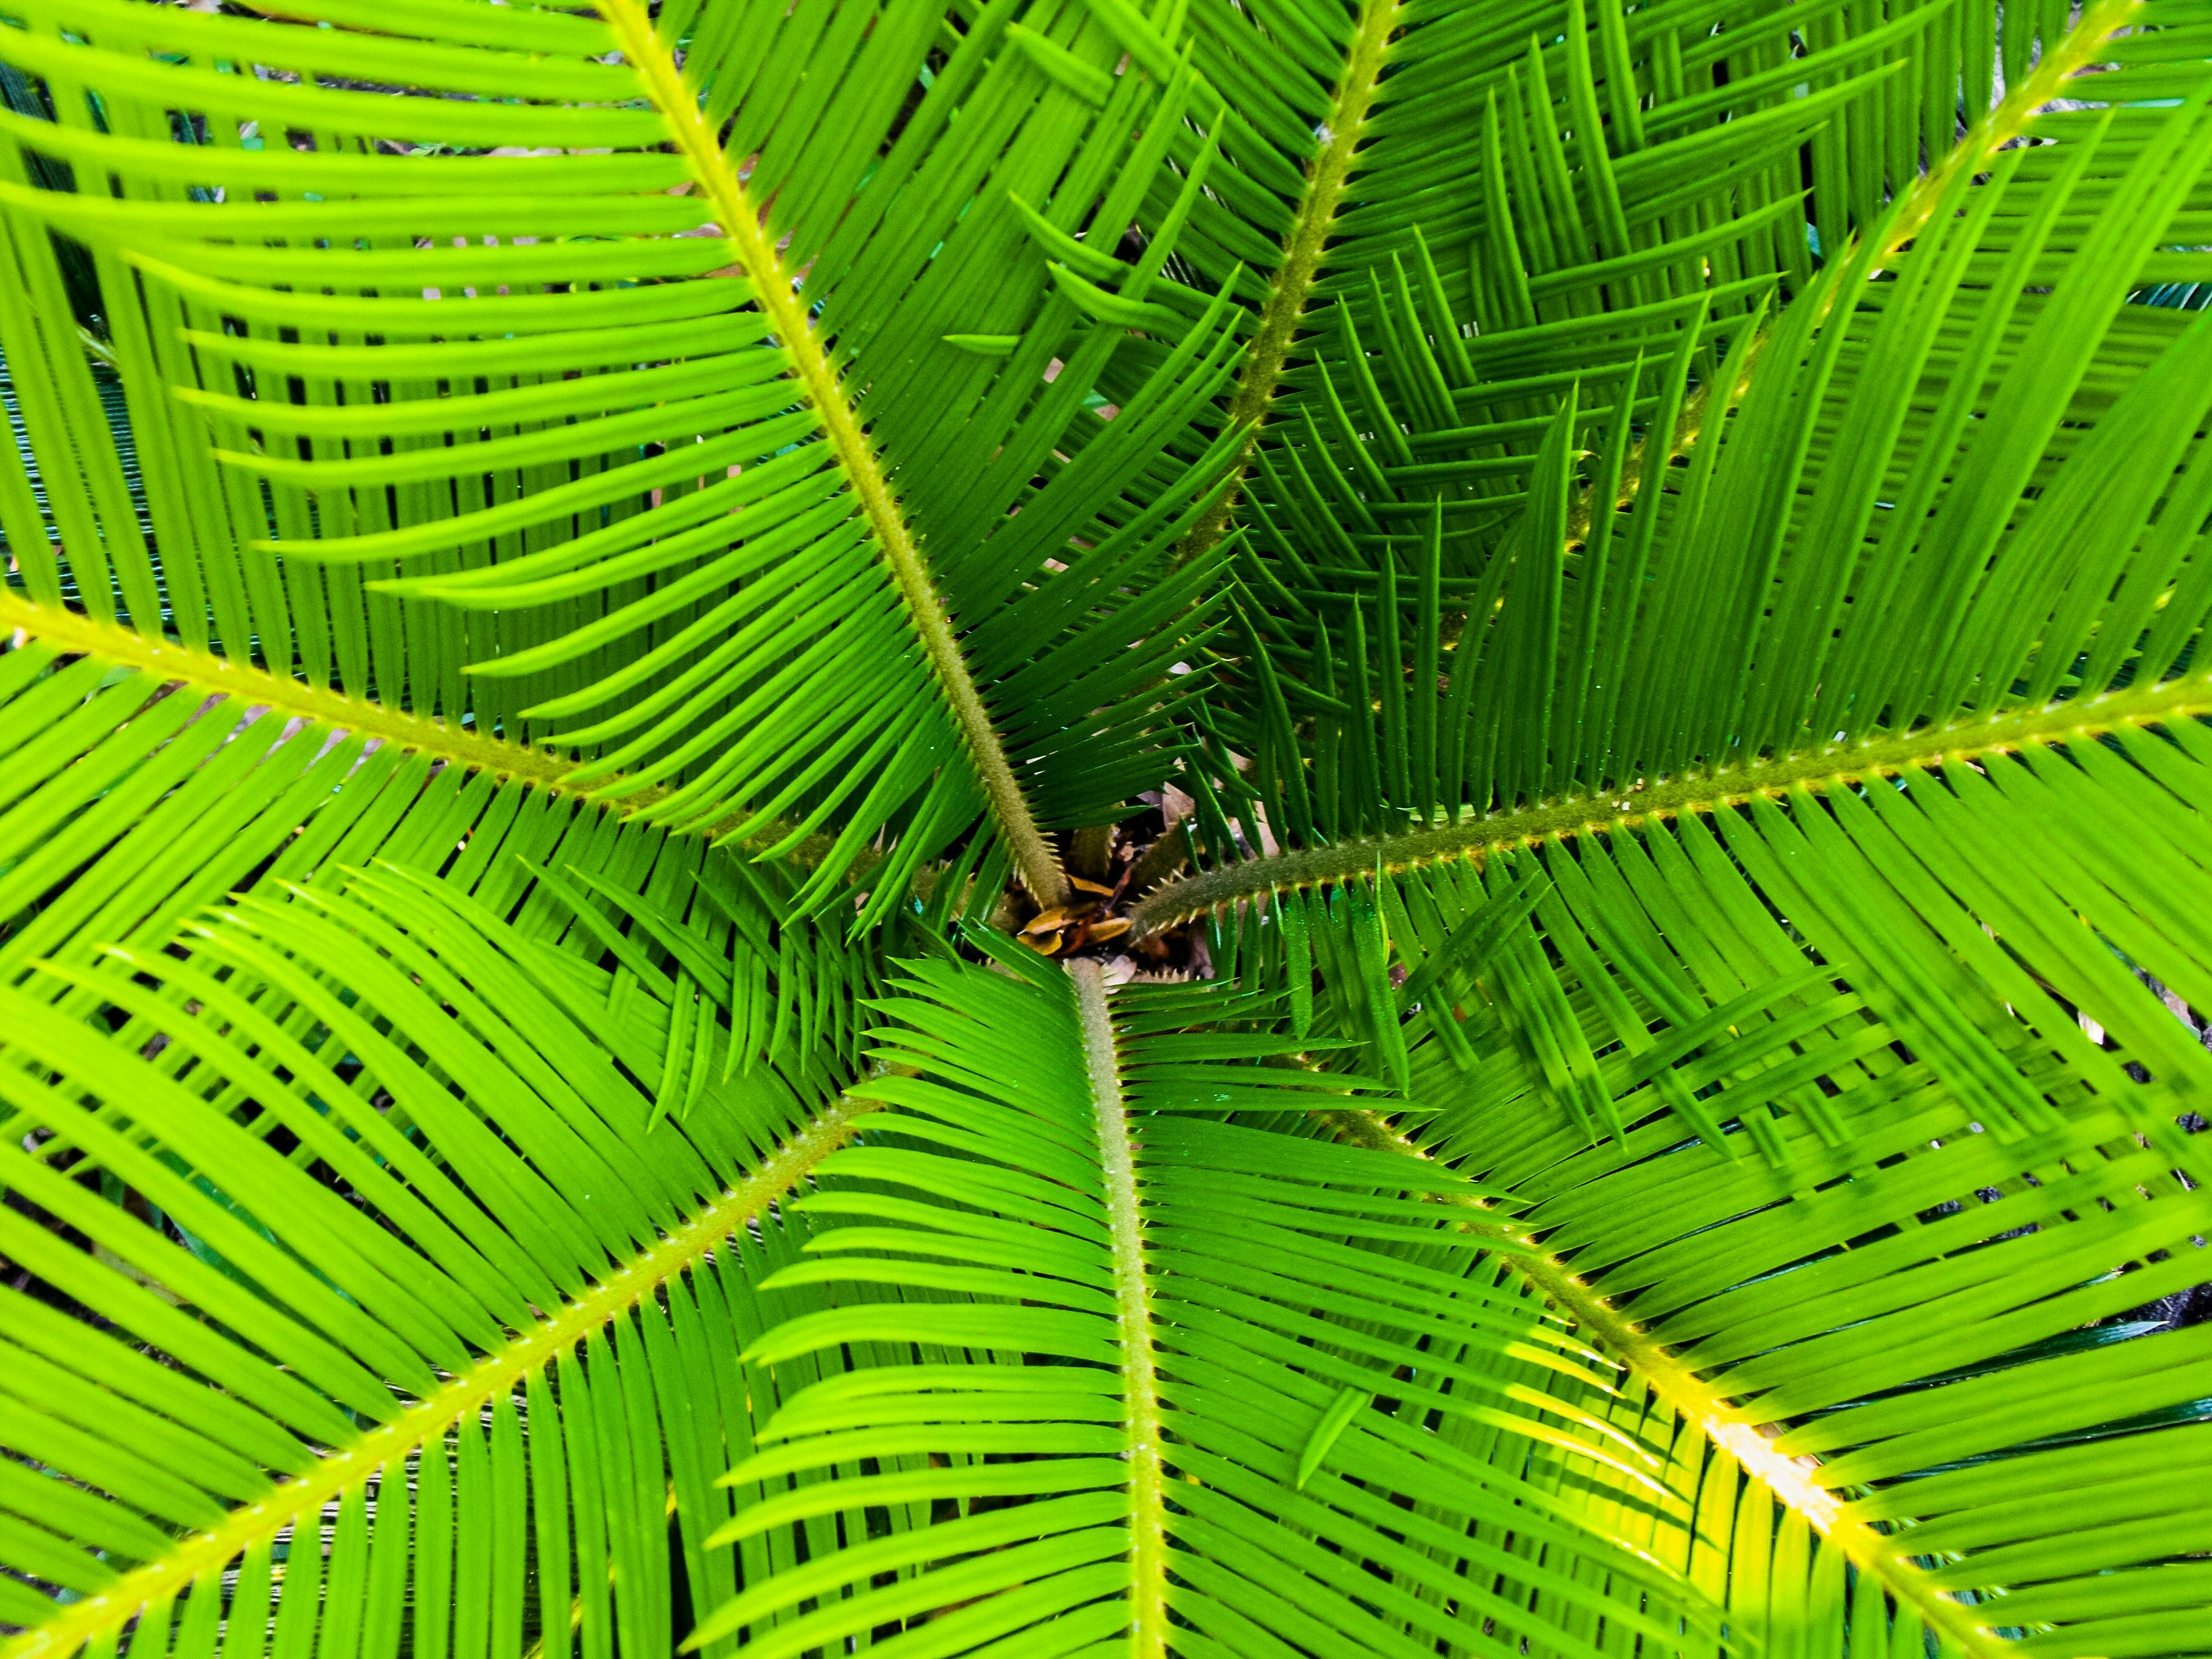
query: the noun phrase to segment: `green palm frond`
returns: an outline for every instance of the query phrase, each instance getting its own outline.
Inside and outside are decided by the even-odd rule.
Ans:
[[[503,921],[451,884],[383,864],[344,885],[245,902],[188,927],[189,956],[116,945],[99,965],[47,968],[7,999],[8,1190],[9,1255],[100,1318],[99,1332],[10,1290],[9,1443],[74,1484],[8,1523],[33,1572],[76,1595],[58,1609],[11,1582],[8,1618],[41,1628],[26,1651],[65,1651],[137,1620],[134,1651],[166,1620],[188,1651],[224,1621],[271,1618],[280,1650],[334,1619],[425,1652],[519,1640],[525,1624],[566,1646],[574,1593],[585,1651],[670,1639],[665,1530],[638,1526],[672,1480],[684,1548],[709,1585],[719,1571],[697,1553],[719,1521],[711,1480],[749,1442],[742,1395],[694,1387],[753,1314],[732,1233],[851,1131],[860,1105],[841,1100],[816,1113],[769,1067],[714,1077],[677,1121],[647,1133],[660,1057],[680,1017],[650,981],[633,985]],[[336,1528],[329,1556],[301,1547],[326,1521]],[[525,1552],[540,1603],[525,1609]]]
[[[1220,809],[1194,820],[1213,866],[1140,904],[1140,927],[1224,905],[1213,953],[1267,979],[1320,965],[1339,1020],[1410,1056],[1414,1097],[1443,1114],[1422,1136],[1513,1193],[1559,1267],[1536,1287],[1646,1380],[1682,1432],[1683,1526],[1715,1535],[1728,1584],[1786,1574],[1792,1618],[1844,1619],[1846,1563],[1902,1622],[1985,1649],[1948,1597],[2003,1587],[2027,1598],[2019,1630],[2110,1615],[2121,1622],[2034,1637],[2036,1652],[2166,1651],[2202,1614],[2161,1565],[2200,1514],[2193,1481],[2142,1491],[2135,1463],[2057,1448],[2194,1421],[2193,1346],[2110,1322],[2204,1277],[2191,1200],[2203,1161],[2177,1127],[2204,1083],[2204,1051],[2153,991],[2202,972],[2188,897],[2202,855],[2198,676],[2186,667],[2204,609],[2184,564],[2200,525],[2201,335],[2123,304],[2179,253],[2202,176],[2200,111],[2188,105],[2045,113],[1983,179],[1949,168],[1717,372],[1741,410],[1698,437],[1686,469],[1613,512],[1634,428],[1618,404],[1583,444],[1575,395],[1532,429],[1526,494],[1495,556],[1452,568],[1445,501],[1433,495],[1405,568],[1389,538],[1344,539],[1345,505],[1400,501],[1371,432],[1418,432],[1426,415],[1310,436],[1253,552],[1247,703],[1214,710]],[[1494,902],[1519,869],[1538,880],[1540,941],[1413,996],[1378,977],[1386,939],[1412,972],[1480,907],[1484,888],[1436,863],[1478,859]],[[1917,1243],[1930,1211],[2099,1175],[2131,1146],[2148,1148],[2127,1198],[2066,1206]],[[1681,1057],[1700,1019],[1765,1007],[1743,1070]],[[1769,1471],[1787,1523],[1732,1484],[1753,1425],[1820,1472]],[[1946,1192],[1908,1149],[1987,1147],[2006,1167]],[[1697,357],[1686,331],[1642,439],[1675,430]],[[2055,1543],[2048,1503],[2010,1502],[2014,1467],[2027,1494],[2070,1480],[2084,1509]],[[1961,1456],[1999,1462],[1949,1501],[1933,1474]],[[2025,1224],[2050,1277],[1989,1254]],[[1715,1208],[1700,1213],[1691,1166],[1711,1170]],[[1500,1170],[1534,1129],[1553,1150]],[[1764,1311],[1735,1346],[1731,1304]]]
[[[1201,317],[1104,429],[1069,437],[1111,343],[1042,279],[975,298],[971,273],[1018,248],[1018,194],[1066,222],[1112,204],[1109,168],[1154,89],[1133,76],[1101,111],[1047,75],[994,16],[963,40],[914,111],[897,95],[939,44],[916,12],[729,10],[696,39],[620,4],[595,20],[534,11],[473,21],[457,39],[385,37],[381,72],[428,95],[400,98],[222,72],[231,52],[284,52],[296,33],[113,0],[91,46],[45,12],[10,49],[24,70],[92,89],[100,120],[8,118],[10,141],[124,183],[118,194],[14,190],[20,242],[42,221],[95,249],[113,340],[154,467],[148,490],[181,631],[330,683],[582,752],[585,778],[654,821],[750,837],[779,816],[847,828],[810,898],[823,898],[861,843],[896,821],[905,875],[990,810],[1033,891],[1065,891],[1036,825],[1100,822],[1143,783],[1151,687],[1177,654],[1159,631],[1194,599],[1202,570],[1158,586],[1146,576],[1203,505],[1217,457],[1128,501],[1163,426],[1188,428],[1222,377],[1228,337]],[[159,610],[144,547],[111,550],[92,532],[64,537],[79,586],[109,586],[103,551],[134,617]],[[179,101],[240,164],[190,159],[143,134]],[[33,597],[57,599],[60,570],[20,532]],[[783,174],[815,126],[840,137],[793,185]],[[231,134],[297,130],[313,142],[230,151]],[[753,78],[716,54],[765,52],[776,70]],[[1003,360],[961,341],[1028,336]],[[790,80],[819,53],[828,64],[788,105]],[[337,58],[306,47],[305,74],[333,74]]]
[[[712,915],[722,938],[741,893],[744,924],[778,932],[807,872],[802,866],[745,864],[698,841],[623,822],[593,804],[559,757],[271,675],[253,667],[0,594],[0,622],[28,635],[0,659],[9,778],[0,805],[0,970],[18,983],[41,961],[83,964],[110,943],[161,948],[186,915],[236,890],[266,883],[339,886],[350,869],[381,860],[427,868],[528,933],[598,955],[605,947],[590,927],[602,908],[619,917],[645,893],[677,913]],[[599,897],[589,922],[537,879],[544,870],[581,871]],[[944,925],[960,884],[938,885],[925,931]]]
[[[2036,1632],[2027,1652],[2181,1651],[2202,1620],[2190,1575],[2172,1576],[2173,1542],[2203,1523],[2199,1334],[2161,1332],[2139,1311],[2203,1280],[2203,1154],[2177,1121],[2201,1090],[2202,1048],[2125,968],[2092,984],[2081,951],[2025,964],[2005,958],[2030,936],[2012,911],[1991,938],[1976,915],[1886,888],[1880,862],[1844,859],[1774,813],[1761,822],[1645,826],[1412,873],[1374,888],[1404,986],[1382,980],[1382,1050],[1399,1046],[1426,1113],[1407,1136],[1370,1112],[1332,1111],[1326,1121],[1354,1144],[1438,1158],[1509,1195],[1503,1217],[1468,1224],[1512,1245],[1494,1270],[1627,1371],[1626,1398],[1602,1401],[1528,1374],[1668,1449],[1663,1520],[1644,1514],[1636,1486],[1591,1496],[1592,1511],[1730,1606],[1737,1627],[1767,1640],[1852,1626],[1994,1655],[1989,1628]],[[1357,952],[1358,888],[1319,910],[1297,893],[1274,900],[1271,927],[1241,930],[1240,974],[1271,977],[1272,933],[1305,912],[1310,952],[1347,1014],[1361,1010]],[[1456,940],[1533,909],[1541,944],[1505,936],[1466,972]]]
[[[255,668],[0,594],[0,623],[28,636],[0,659],[0,709],[5,709],[9,782],[0,814],[6,859],[0,913],[11,924],[0,953],[13,983],[42,957],[79,966],[110,943],[162,946],[185,915],[255,880],[330,882],[346,866],[382,858],[441,868],[492,908],[512,908],[528,890],[524,864],[555,854],[604,861],[616,825],[564,783],[567,769],[554,758],[370,703],[355,702]],[[625,836],[637,880],[650,872],[660,836],[634,832]]]
[[[704,1625],[697,1640],[753,1627],[749,1650],[793,1654],[956,1599],[961,1645],[1023,1629],[1024,1652],[1073,1651],[1126,1628],[1140,1646],[1204,1652],[1407,1651],[1439,1641],[1501,1654],[1528,1636],[1563,1654],[1601,1652],[1595,1634],[1521,1624],[1532,1589],[1617,1632],[1668,1644],[1694,1599],[1640,1558],[1561,1521],[1544,1480],[1496,1471],[1471,1486],[1466,1443],[1506,1438],[1572,1468],[1588,1461],[1641,1480],[1648,1449],[1586,1411],[1496,1377],[1508,1355],[1558,1369],[1603,1393],[1606,1381],[1533,1310],[1501,1310],[1468,1267],[1474,1240],[1415,1195],[1474,1190],[1437,1167],[1222,1121],[1223,1113],[1350,1106],[1361,1079],[1272,1066],[1297,1040],[1201,1032],[1220,998],[1182,988],[1105,990],[1095,963],[1053,964],[994,946],[1011,972],[921,963],[889,1003],[880,1054],[894,1073],[855,1091],[884,1103],[865,1140],[824,1160],[803,1213],[833,1219],[809,1248],[820,1256],[761,1285],[830,1285],[837,1305],[774,1324],[748,1357],[773,1364],[852,1343],[958,1342],[1021,1351],[1031,1363],[934,1366],[828,1379],[790,1399],[729,1480],[760,1495],[723,1532],[727,1540],[871,1504],[968,1506],[926,1532],[870,1541],[748,1592]],[[853,1292],[919,1286],[976,1298],[961,1312]],[[771,1634],[757,1627],[808,1599],[824,1605]],[[872,1591],[873,1574],[945,1563]],[[1371,1559],[1390,1574],[1386,1589],[1360,1570]]]
[[[1311,444],[1251,561],[1255,702],[1213,714],[1225,741],[1255,756],[1274,833],[1317,850],[1279,868],[1263,864],[1147,902],[1152,922],[1238,892],[1389,867],[1858,775],[2191,713],[2200,697],[2181,667],[2207,602],[2182,575],[2203,476],[2192,466],[2206,337],[2186,315],[2125,304],[2143,270],[2202,256],[2159,251],[2185,232],[2211,131],[2196,109],[2129,107],[2045,113],[1986,175],[1945,168],[1763,332],[1740,333],[1716,384],[1742,387],[1741,408],[1705,432],[1668,483],[1610,511],[1633,433],[1627,399],[1604,410],[1582,476],[1578,394],[1548,417],[1500,555],[1469,566],[1432,496],[1406,547],[1338,538],[1336,566],[1295,532],[1377,479],[1378,505],[1403,507],[1368,442],[1347,426]],[[1668,430],[1686,402],[1697,351],[1686,331],[1657,379],[1652,427]]]
[[[1417,1089],[1443,1109],[1424,1139],[1515,1199],[1514,1237],[1537,1238],[1553,1261],[1523,1277],[1651,1390],[1623,1419],[1673,1447],[1681,1532],[1661,1557],[1714,1587],[1744,1571],[1742,1554],[1803,1578],[1776,1599],[1797,1610],[1840,1595],[1844,1564],[1876,1577],[1902,1619],[1989,1653],[1973,1626],[2063,1626],[2027,1650],[2089,1652],[2129,1639],[2180,1640],[2198,1615],[2172,1612],[2168,1543],[2202,1522],[2191,1436],[2167,1437],[2203,1417],[2196,1331],[2158,1334],[2132,1312],[2203,1279],[2202,1154],[2173,1121],[2196,1094],[2194,1039],[2125,972],[2073,1006],[1996,948],[2026,937],[2016,925],[1966,946],[1975,918],[1960,914],[1948,942],[1984,983],[1912,940],[1946,918],[1936,907],[1850,941],[1887,950],[1861,967],[1839,962],[1835,913],[1774,873],[1790,859],[1826,899],[1882,903],[1876,868],[1826,858],[1770,820],[1764,849],[1692,821],[1547,851],[1547,939],[1568,969],[1552,1056],[1506,1044],[1471,1074],[1431,1042],[1415,1047]],[[1795,1510],[1778,1535],[1765,1502],[1742,1503],[1733,1466],[1755,1470],[1760,1454]],[[1760,904],[1745,869],[1782,901],[1827,963],[1798,969],[1786,996],[1771,994],[1806,948]],[[2139,1036],[2144,1049],[2103,1048],[2081,1029],[2093,1010]],[[1749,983],[1768,1006],[1754,1024],[1741,994],[1696,1024],[1696,1011]],[[1942,998],[1897,996],[1913,973],[1943,975]],[[1962,1620],[1954,1593],[2005,1596]],[[1611,1111],[1595,1123],[1571,1110],[1578,1091]],[[1410,1145],[1353,1123],[1368,1144]],[[1826,1540],[1808,1555],[1807,1524]]]
[[[1192,7],[1193,60],[1227,112],[1206,135],[1224,163],[1177,238],[1185,261],[1251,304],[1253,343],[1239,368],[1235,416],[1284,428],[1286,412],[1330,400],[1326,367],[1346,322],[1381,328],[1391,298],[1423,294],[1419,320],[1405,319],[1422,381],[1400,386],[1407,404],[1443,400],[1477,379],[1529,379],[1514,416],[1526,417],[1585,366],[1627,367],[1622,337],[1693,309],[1703,293],[1725,317],[1778,278],[1800,289],[1813,276],[1816,252],[1838,249],[1952,148],[1960,118],[1994,151],[2127,9],[2093,9],[2070,37],[2065,15],[2014,8],[2003,33],[2002,81],[2034,95],[2002,100],[1994,26],[1973,7],[1760,6],[1522,5],[1478,14],[1371,0],[1353,10],[1291,1],[1263,9],[1213,3]],[[1098,7],[1137,61],[1164,73],[1173,43],[1134,8]],[[1218,509],[1189,545],[1211,547],[1231,524]],[[1178,172],[1195,173],[1200,141],[1194,132],[1177,155]],[[1172,179],[1156,185],[1152,214],[1162,217]],[[1501,374],[1481,359],[1528,364]],[[1378,439],[1404,447],[1390,422]]]

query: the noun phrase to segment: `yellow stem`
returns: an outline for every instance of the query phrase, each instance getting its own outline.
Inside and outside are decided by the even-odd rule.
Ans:
[[[0,1659],[63,1659],[89,1641],[120,1628],[149,1603],[178,1594],[287,1527],[311,1523],[325,1506],[378,1472],[393,1467],[495,1400],[508,1396],[524,1379],[696,1266],[849,1137],[874,1103],[841,1100],[781,1146],[753,1174],[676,1231],[592,1286],[584,1296],[530,1328],[395,1419],[319,1460],[310,1474],[283,1482],[262,1502],[241,1506],[209,1532],[187,1535],[165,1557],[132,1570],[111,1589],[64,1606],[55,1617],[0,1645]]]
[[[166,639],[58,608],[37,606],[13,593],[0,590],[0,632],[20,631],[67,650],[151,672],[205,693],[231,696],[243,707],[259,705],[343,731],[387,741],[405,750],[422,751],[458,764],[558,793],[583,797],[587,790],[566,781],[577,764],[556,755],[316,686]]]
[[[1328,137],[1311,166],[1285,252],[1241,368],[1228,422],[1246,433],[1228,489],[1186,538],[1179,555],[1187,558],[1209,550],[1226,535],[1235,508],[1237,491],[1316,280],[1331,229],[1346,193],[1357,149],[1379,84],[1391,38],[1401,22],[1401,0],[1364,0],[1346,64],[1323,123]]]
[[[1382,870],[1393,875],[1428,864],[1536,845],[1547,840],[1620,830],[1662,818],[1705,814],[1760,797],[1780,798],[1800,787],[1814,788],[2021,750],[2032,744],[2057,745],[2113,731],[2212,715],[2212,675],[2201,675],[1995,714],[1983,719],[1781,756],[1720,772],[1692,774],[1604,797],[1579,797],[1375,839],[1300,849],[1224,866],[1164,885],[1128,913],[1139,937],[1227,904],[1280,890],[1340,883]]]
[[[1064,904],[1071,893],[1058,859],[1034,818],[958,646],[951,620],[833,364],[745,188],[669,52],[656,40],[650,15],[641,0],[596,0],[598,7],[692,173],[757,299],[864,511],[945,696],[1024,884],[1047,908]]]
[[[1164,1659],[1168,1627],[1164,1595],[1168,1555],[1164,1522],[1165,1483],[1159,1403],[1152,1333],[1152,1321],[1129,1123],[1120,1083],[1116,1048],[1102,973],[1097,961],[1078,957],[1066,964],[1076,994],[1095,1112],[1112,1246],[1126,1426],[1130,1443],[1129,1474],[1132,1548],[1131,1659]]]
[[[1607,1349],[1656,1396],[1770,1492],[1778,1503],[1801,1516],[1862,1571],[1874,1576],[1901,1607],[1911,1607],[1929,1627],[1973,1659],[1999,1659],[2008,1645],[1972,1620],[1967,1609],[1930,1583],[1923,1573],[1869,1524],[1848,1517],[1840,1501],[1811,1478],[1818,1461],[1787,1457],[1667,1349],[1521,1231],[1499,1218],[1463,1223],[1467,1229],[1516,1245],[1496,1257]],[[1341,1108],[1316,1114],[1335,1135],[1352,1144],[1430,1161],[1429,1154],[1370,1110]],[[1441,1200],[1481,1211],[1487,1207],[1480,1200],[1445,1198]]]
[[[258,707],[315,722],[332,731],[379,739],[397,748],[562,796],[599,804],[599,792],[623,782],[619,774],[584,784],[570,781],[580,763],[538,749],[329,690],[115,623],[103,622],[66,609],[40,606],[0,589],[0,635],[15,632],[121,666],[139,669],[206,696],[228,697],[241,708]],[[809,838],[790,855],[794,863],[809,864],[827,854],[834,838],[821,834]],[[654,786],[623,797],[619,809],[633,814],[665,798],[667,787]],[[788,830],[777,823],[748,839],[747,848],[768,848],[785,839]],[[736,821],[726,819],[678,833],[710,836]],[[863,872],[881,857],[871,850],[854,861],[856,872]]]

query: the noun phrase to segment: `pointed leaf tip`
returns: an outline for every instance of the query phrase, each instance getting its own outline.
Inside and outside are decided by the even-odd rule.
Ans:
[[[1358,1412],[1373,1404],[1375,1394],[1346,1384],[1319,1418],[1301,1453],[1294,1485],[1303,1491]]]

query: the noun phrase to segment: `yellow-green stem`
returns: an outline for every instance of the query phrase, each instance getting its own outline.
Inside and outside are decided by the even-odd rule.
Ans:
[[[1729,1455],[1781,1504],[1801,1516],[1861,1571],[1875,1577],[1900,1606],[1911,1608],[1929,1627],[1972,1659],[1998,1659],[2008,1645],[1973,1622],[1966,1608],[1939,1589],[1882,1534],[1847,1514],[1841,1501],[1811,1478],[1818,1461],[1788,1457],[1660,1343],[1522,1231],[1495,1215],[1464,1223],[1468,1229],[1516,1245],[1496,1257],[1626,1366],[1656,1397]],[[1428,1161],[1427,1152],[1370,1110],[1342,1108],[1316,1114],[1334,1134],[1352,1144]],[[1481,1212],[1488,1207],[1480,1200],[1440,1199]]]
[[[959,647],[951,622],[870,441],[841,384],[839,374],[769,237],[761,215],[670,53],[658,42],[643,0],[597,0],[597,8],[661,116],[745,275],[865,513],[975,767],[994,817],[1024,883],[1042,905],[1062,905],[1071,891],[1056,855],[1035,820]]]
[[[465,1370],[392,1420],[320,1459],[310,1474],[281,1483],[263,1501],[239,1507],[215,1528],[181,1538],[169,1555],[135,1568],[108,1590],[69,1603],[52,1619],[0,1645],[0,1659],[64,1659],[84,1644],[123,1626],[149,1604],[179,1592],[288,1527],[311,1522],[325,1506],[381,1469],[391,1469],[494,1400],[507,1397],[527,1377],[699,1263],[849,1138],[874,1103],[840,1101],[786,1143],[750,1176],[673,1233]]]
[[[2001,149],[2023,135],[2034,112],[2062,93],[2063,82],[2098,59],[2098,50],[2114,33],[2136,22],[2142,0],[2104,0],[2090,9],[2064,38],[2047,51],[2034,70],[1982,118],[1943,161],[1911,185],[1887,228],[1881,256],[1868,273],[1881,270],[1923,230],[1944,194],[1961,171],[1980,172]],[[1651,465],[1651,439],[1638,443],[1626,461],[1614,503],[1616,509],[1631,504],[1648,477],[1690,448],[1706,423],[1713,387],[1702,385],[1689,394],[1656,469]],[[1585,496],[1571,509],[1565,540],[1571,547],[1588,538],[1594,505]],[[1723,415],[1747,390],[1749,372],[1765,343],[1755,342],[1745,367],[1747,378],[1730,390]],[[1832,306],[1838,291],[1829,287],[1821,303]]]
[[[1229,422],[1246,434],[1231,475],[1231,485],[1186,538],[1181,551],[1184,557],[1202,554],[1218,544],[1230,528],[1241,483],[1315,285],[1334,222],[1346,193],[1355,155],[1379,85],[1390,41],[1401,21],[1401,0],[1364,0],[1348,58],[1323,124],[1328,137],[1310,167],[1284,252],[1240,368],[1229,414]]]
[[[0,633],[19,631],[70,653],[85,653],[116,665],[146,671],[208,695],[230,696],[242,708],[258,706],[422,753],[495,776],[580,797],[587,790],[566,781],[576,764],[547,751],[497,739],[468,729],[318,687],[164,638],[57,607],[36,605],[14,593],[0,591]]]
[[[2017,750],[2032,744],[2059,744],[2120,729],[2212,715],[2212,675],[2201,675],[1995,714],[1983,719],[1788,754],[1724,770],[1633,785],[1626,793],[1539,805],[1384,837],[1297,850],[1227,865],[1168,884],[1139,902],[1129,913],[1139,936],[1218,908],[1277,890],[1340,883],[1381,870],[1391,875],[1437,862],[1534,846],[1545,841],[1621,830],[1662,818],[1709,813],[1759,797],[1779,798],[1791,792]]]
[[[1066,964],[1078,1004],[1103,1168],[1113,1261],[1126,1428],[1128,1438],[1132,1554],[1131,1659],[1163,1659],[1167,1650],[1165,1484],[1158,1393],[1152,1335],[1152,1318],[1129,1122],[1121,1091],[1115,1042],[1101,969],[1095,960],[1078,957]]]
[[[379,740],[401,750],[579,800],[593,801],[620,774],[584,784],[571,780],[580,763],[559,755],[314,685],[118,623],[98,620],[64,608],[39,605],[0,589],[0,635],[19,632],[64,650],[146,672],[205,696],[228,698],[240,709],[258,707],[317,723],[332,731]],[[799,865],[819,861],[835,840],[824,833],[809,837],[789,856]],[[635,813],[665,798],[669,789],[655,785],[623,798],[619,810]],[[777,823],[747,840],[747,848],[772,847],[786,838],[787,830]],[[711,836],[735,821],[726,819],[681,833]],[[854,861],[861,874],[881,857],[871,848]]]

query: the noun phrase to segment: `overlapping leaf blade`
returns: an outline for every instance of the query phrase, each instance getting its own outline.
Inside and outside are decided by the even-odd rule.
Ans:
[[[0,1468],[1,1616],[154,1653],[653,1649],[734,1592],[704,1645],[945,1651],[1429,1652],[2191,1653],[2202,1643],[2200,1342],[2148,1310],[2199,1281],[2204,948],[2202,330],[2127,298],[2195,271],[2207,144],[2196,0],[2088,9],[1796,4],[927,9],[701,4],[571,13],[327,0],[319,28],[99,1],[1,32],[9,112],[0,337],[39,472],[0,482],[21,638],[0,664],[0,961],[9,975],[10,1237],[38,1256],[4,1387],[33,1443]],[[1139,908],[1146,926],[1206,911],[1217,996],[1074,980],[975,933],[1012,977],[956,963],[940,930],[1052,875],[1045,825],[1102,823],[1169,769],[1160,725],[1182,716],[1201,874]],[[933,953],[895,998],[880,1127],[787,1216],[775,1140],[847,1079],[884,936],[808,922],[834,905]],[[650,819],[806,855],[760,866],[572,799],[598,781]],[[371,1422],[490,1364],[507,1377],[370,1450]],[[374,569],[296,556],[465,526]],[[153,640],[161,623],[276,671],[237,679]],[[586,769],[512,743],[549,704]],[[1221,572],[1241,579],[1211,638],[1185,621]],[[514,1356],[597,1297],[580,1347]],[[706,1484],[775,1412],[732,1498]],[[238,885],[255,890],[171,948],[179,921]],[[708,1220],[755,1185],[757,1233]],[[195,471],[209,422],[239,465]]]

